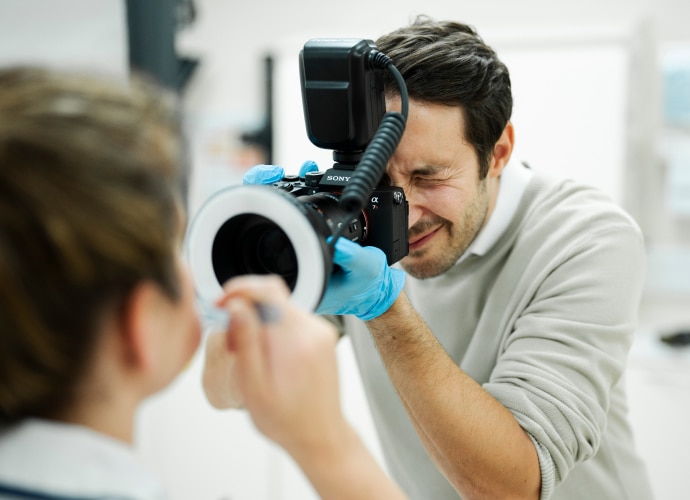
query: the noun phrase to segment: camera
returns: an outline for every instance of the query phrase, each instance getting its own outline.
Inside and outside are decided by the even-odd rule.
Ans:
[[[334,166],[324,171],[308,171],[300,175],[288,175],[268,185],[249,185],[230,187],[211,197],[201,208],[193,220],[187,238],[188,258],[198,293],[211,300],[218,295],[223,283],[233,277],[246,274],[275,274],[281,276],[292,292],[291,298],[306,309],[315,310],[320,302],[332,272],[335,240],[341,236],[364,246],[375,246],[384,252],[390,265],[408,254],[408,204],[402,189],[391,185],[385,173],[386,166],[402,136],[407,114],[407,96],[404,82],[389,58],[378,51],[370,39],[311,39],[300,52],[300,76],[305,125],[309,139],[316,147],[333,150]],[[402,102],[402,113],[385,111],[383,70],[391,71],[397,80]]]
[[[303,179],[296,176],[287,176],[273,185],[295,197],[309,210],[313,210],[325,223],[326,237],[330,237],[339,230],[341,236],[365,246],[375,246],[385,253],[389,264],[395,263],[408,253],[408,206],[404,193],[401,188],[380,184],[368,195],[368,200],[359,213],[350,216],[339,204],[340,195],[352,176],[352,171],[334,168],[322,172],[308,172]]]

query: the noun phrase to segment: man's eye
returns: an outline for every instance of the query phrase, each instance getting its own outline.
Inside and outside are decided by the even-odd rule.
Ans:
[[[434,178],[421,177],[414,180],[415,184],[423,186],[432,186],[436,185],[440,183],[440,181],[441,180]]]

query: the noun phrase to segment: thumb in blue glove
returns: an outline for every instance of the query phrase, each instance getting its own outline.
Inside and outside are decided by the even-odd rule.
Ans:
[[[317,313],[341,315],[352,314],[362,320],[367,321],[379,316],[388,310],[399,295],[404,285],[405,275],[403,271],[388,266],[386,256],[380,249],[371,246],[365,247],[344,238],[339,238],[335,246],[334,261],[339,267],[331,275],[324,297],[317,309]]]
[[[312,172],[318,171],[318,167],[317,163],[312,160],[306,160],[302,165],[299,172],[299,176],[300,178],[304,178],[305,177],[307,173]]]
[[[285,172],[283,166],[259,164],[252,167],[243,175],[243,185],[272,184],[281,181],[285,175]],[[306,173],[314,171],[318,171],[318,166],[314,161],[308,160],[303,163],[298,174],[301,178],[305,177]]]
[[[272,184],[281,180],[284,176],[284,171],[283,167],[275,165],[255,165],[246,172],[243,177],[243,185]]]

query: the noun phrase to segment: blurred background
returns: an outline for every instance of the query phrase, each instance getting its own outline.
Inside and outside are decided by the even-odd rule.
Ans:
[[[537,169],[564,175],[601,187],[633,215],[644,231],[648,253],[647,283],[640,311],[640,323],[629,361],[630,413],[637,432],[637,446],[646,457],[658,499],[686,499],[690,444],[690,348],[682,343],[690,334],[690,29],[690,3],[679,0],[525,0],[518,2],[507,0],[441,0],[382,2],[351,0],[346,2],[253,0],[0,0],[0,65],[36,63],[82,69],[124,79],[131,71],[147,72],[178,93],[183,101],[193,167],[189,204],[192,216],[211,194],[240,182],[246,169],[257,163],[276,163],[295,173],[304,160],[316,160],[323,169],[331,167],[331,152],[315,148],[306,137],[299,84],[298,53],[306,40],[319,37],[376,38],[424,13],[438,19],[450,18],[474,25],[509,67],[514,89],[515,155]],[[309,499],[317,496],[287,456],[258,434],[243,411],[214,411],[203,398],[200,380],[202,350],[170,389],[151,399],[141,411],[136,446],[142,460],[165,480],[173,500]],[[347,338],[338,345],[344,410],[376,456],[381,457]]]

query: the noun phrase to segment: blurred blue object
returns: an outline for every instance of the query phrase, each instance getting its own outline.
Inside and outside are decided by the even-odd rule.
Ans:
[[[314,172],[318,171],[318,165],[312,160],[306,160],[302,165],[299,172],[299,175],[302,179],[306,174],[310,172]]]
[[[690,126],[690,47],[679,47],[670,49],[663,54],[661,63],[663,78],[663,104],[664,122],[669,125],[682,126]]]
[[[271,184],[280,181],[284,176],[284,171],[283,167],[275,165],[256,165],[248,170],[243,177],[243,185]]]
[[[283,167],[276,165],[268,165],[263,164],[259,165],[255,165],[247,171],[243,177],[243,185],[272,184],[281,181],[285,175],[285,171]],[[313,160],[307,160],[300,166],[299,175],[303,179],[308,172],[318,171],[318,165]]]

